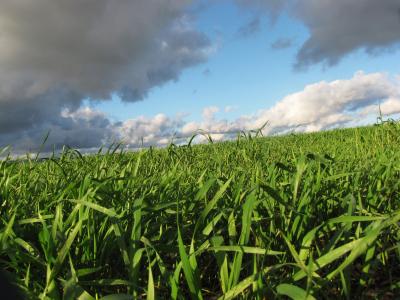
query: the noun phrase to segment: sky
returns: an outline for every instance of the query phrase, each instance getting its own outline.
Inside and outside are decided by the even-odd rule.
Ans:
[[[39,149],[45,136],[50,133],[44,149],[59,149],[66,145],[86,151],[121,140],[127,147],[164,146],[170,143],[186,143],[195,133],[208,132],[215,141],[231,139],[241,130],[254,130],[262,127],[265,135],[299,132],[308,132],[375,123],[380,112],[387,118],[398,118],[400,110],[400,2],[396,0],[200,0],[196,1],[182,0],[84,0],[1,0],[0,5],[0,147],[11,146],[14,152],[30,152]],[[205,137],[198,135],[199,143]]]

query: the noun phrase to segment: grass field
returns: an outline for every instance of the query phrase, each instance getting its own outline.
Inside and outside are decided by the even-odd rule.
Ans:
[[[31,299],[218,299],[398,299],[400,292],[400,127],[396,122],[386,122],[377,126],[266,138],[242,137],[236,141],[183,147],[171,146],[161,150],[149,149],[132,154],[110,149],[107,154],[84,156],[73,150],[65,151],[61,157],[43,161],[27,160],[18,162],[5,160],[0,162],[0,264]]]

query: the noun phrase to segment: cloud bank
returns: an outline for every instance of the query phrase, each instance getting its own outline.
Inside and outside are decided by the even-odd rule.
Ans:
[[[33,140],[50,129],[60,134],[56,143],[68,143],[77,129],[88,127],[88,131],[96,131],[97,125],[101,128],[104,124],[97,124],[91,129],[85,118],[73,118],[71,114],[78,111],[84,99],[109,99],[111,94],[117,94],[125,101],[137,101],[145,98],[150,89],[172,80],[177,80],[183,70],[206,60],[212,48],[209,39],[203,34],[193,29],[185,14],[185,10],[191,1],[181,0],[169,0],[140,1],[122,0],[117,1],[103,0],[55,0],[1,0],[0,5],[0,146],[15,139],[18,144],[25,140],[27,146],[41,142]],[[102,139],[84,138],[73,143],[83,142],[82,147],[100,143]],[[99,136],[93,132],[88,133],[88,137]],[[70,115],[64,115],[62,111],[69,111]]]
[[[209,133],[214,140],[219,141],[233,138],[242,130],[246,131],[258,129],[268,122],[268,126],[263,129],[263,133],[267,135],[291,132],[309,132],[356,124],[370,115],[375,118],[379,116],[379,107],[383,115],[388,116],[400,113],[400,76],[394,77],[384,73],[374,73],[366,74],[359,70],[352,78],[332,81],[322,81],[308,85],[301,91],[285,96],[272,107],[259,110],[251,115],[243,115],[233,120],[221,119],[217,118],[216,114],[227,113],[227,109],[220,110],[216,105],[204,108],[202,114],[202,122],[187,122],[183,115],[171,117],[161,114],[150,117],[141,116],[121,122],[113,122],[108,119],[105,114],[87,107],[71,111],[64,109],[59,123],[53,125],[49,140],[47,145],[55,144],[58,148],[65,144],[78,148],[91,148],[98,147],[101,143],[121,141],[130,148],[167,145],[171,142],[183,143],[196,133],[203,132]],[[37,133],[32,135],[26,134],[19,137],[14,145],[14,149],[28,151],[42,136]],[[206,140],[205,136],[199,136],[199,141]]]
[[[379,116],[379,102],[382,113],[387,116],[400,113],[400,77],[393,78],[383,73],[373,73],[369,74],[359,71],[351,78],[328,82],[324,81],[308,85],[301,91],[286,96],[270,108],[263,109],[253,115],[243,116],[231,122],[215,119],[214,114],[219,111],[217,107],[206,108],[203,113],[203,121],[186,123],[182,128],[181,132],[182,136],[188,136],[200,129],[213,133],[219,139],[232,137],[232,133],[236,133],[242,130],[252,130],[260,128],[268,121],[268,126],[262,131],[266,134],[282,133],[291,131],[302,132],[309,132],[333,128],[350,124],[355,124],[369,115],[375,117]]]

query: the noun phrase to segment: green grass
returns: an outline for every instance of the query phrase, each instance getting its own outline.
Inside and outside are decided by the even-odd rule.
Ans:
[[[65,150],[61,157],[42,161],[34,160],[16,161],[4,160],[0,162],[0,265],[13,279],[29,298],[56,299],[193,299],[347,299],[392,299],[400,294],[400,127],[396,122],[388,122],[378,126],[266,138],[253,138],[248,135],[232,142],[182,147],[172,145],[166,149],[149,149],[133,154],[114,149],[105,154],[82,156],[74,150]]]

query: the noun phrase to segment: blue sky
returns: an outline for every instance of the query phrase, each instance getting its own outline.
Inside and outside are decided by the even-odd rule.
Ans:
[[[89,0],[83,9],[79,0],[69,0],[67,9],[62,3],[37,0],[34,5],[27,0],[23,7],[10,0],[5,0],[0,3],[0,120],[0,147],[10,145],[18,151],[30,151],[39,147],[42,136],[51,131],[47,147],[67,145],[81,149],[95,148],[116,140],[135,148],[140,144],[160,146],[168,144],[173,136],[183,137],[178,141],[183,143],[199,130],[209,131],[216,140],[230,139],[232,132],[255,129],[268,121],[264,134],[319,131],[337,127],[373,123],[380,108],[387,118],[400,114],[400,17],[398,0],[362,0],[358,1],[336,0],[319,1],[307,0],[177,0],[131,1]]]
[[[222,107],[231,106],[235,109],[228,113],[218,112],[223,118],[233,119],[245,114],[251,114],[260,109],[268,108],[288,94],[302,90],[305,85],[324,80],[329,81],[350,78],[357,71],[362,70],[367,73],[384,72],[395,74],[400,70],[400,51],[395,51],[371,57],[361,50],[350,53],[337,65],[327,67],[320,64],[312,66],[304,71],[295,71],[293,66],[298,48],[302,45],[309,35],[307,29],[297,20],[284,13],[272,25],[269,17],[261,18],[260,30],[246,37],[238,36],[238,30],[256,17],[253,12],[244,12],[231,1],[220,1],[204,8],[196,15],[193,26],[210,37],[216,48],[207,61],[184,71],[177,81],[172,81],[151,90],[145,100],[133,103],[124,103],[116,96],[110,101],[90,104],[102,111],[106,111],[108,116],[115,120],[123,121],[141,115],[150,117],[159,113],[170,115],[181,113],[188,113],[187,120],[200,121],[203,108],[210,106]],[[285,49],[272,49],[271,44],[282,37],[293,41],[293,45]]]

